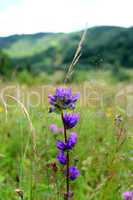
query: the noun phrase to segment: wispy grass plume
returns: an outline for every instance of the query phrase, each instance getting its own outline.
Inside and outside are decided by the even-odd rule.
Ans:
[[[84,40],[85,40],[86,32],[87,34],[87,29],[85,29],[81,37],[81,39],[76,50],[74,57],[69,67],[68,68],[65,78],[64,83],[65,83],[69,80],[72,75],[73,74],[75,65],[77,64],[81,56],[81,52]]]

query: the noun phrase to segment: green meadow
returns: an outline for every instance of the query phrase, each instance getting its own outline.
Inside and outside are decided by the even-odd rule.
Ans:
[[[133,102],[133,36],[133,27],[128,28],[109,26],[103,26],[99,27],[95,27],[82,31],[71,33],[40,33],[23,35],[14,35],[7,37],[0,37],[0,200],[64,200],[63,194],[66,188],[66,181],[63,174],[64,168],[56,159],[58,151],[56,147],[56,140],[63,139],[62,132],[53,133],[49,128],[51,124],[56,124],[58,128],[62,128],[61,115],[49,112],[48,94],[54,94],[55,88],[61,86],[72,87],[73,93],[80,92],[80,98],[76,107],[76,112],[80,112],[80,121],[72,131],[77,132],[78,140],[74,150],[70,152],[70,164],[76,166],[80,171],[80,176],[74,181],[70,181],[70,186],[74,194],[73,200],[123,200],[122,194],[126,191],[133,191]]]
[[[74,129],[78,134],[78,142],[71,154],[71,162],[75,163],[80,170],[81,174],[76,181],[71,181],[71,187],[75,194],[74,199],[79,200],[121,200],[124,191],[133,189],[132,180],[133,156],[133,148],[132,150],[133,140],[132,133],[133,129],[132,124],[133,120],[132,99],[132,94],[133,88],[131,84],[125,83],[110,84],[105,81],[93,80],[79,84],[72,84],[73,92],[80,91],[81,96],[77,106],[76,111],[80,112],[80,122]],[[48,113],[49,105],[47,95],[54,91],[55,85],[25,86],[27,85],[12,85],[12,88],[3,84],[1,88],[0,125],[0,200],[16,200],[21,199],[21,193],[24,200],[63,200],[62,196],[65,186],[65,181],[62,172],[63,168],[56,160],[57,149],[55,144],[57,139],[63,138],[61,133],[52,133],[49,129],[49,124],[57,124],[61,129],[62,125],[60,119],[60,115],[52,114]],[[56,164],[56,171],[53,167],[52,163]]]

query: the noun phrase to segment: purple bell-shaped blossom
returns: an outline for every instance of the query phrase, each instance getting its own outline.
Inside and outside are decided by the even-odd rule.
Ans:
[[[79,120],[79,118],[80,118],[78,113],[69,113],[65,112],[63,117],[63,121],[66,129],[70,129],[76,126],[76,125]]]

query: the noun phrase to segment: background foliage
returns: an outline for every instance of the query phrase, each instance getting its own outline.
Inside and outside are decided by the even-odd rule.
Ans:
[[[14,71],[19,72],[25,70],[30,73],[35,74],[42,72],[46,73],[51,74],[59,70],[64,70],[66,66],[70,64],[72,60],[78,44],[82,35],[82,31],[67,34],[61,33],[40,33],[28,35],[15,35],[3,38],[0,38],[0,48],[4,53],[0,52],[0,73],[7,73],[10,67],[14,75]],[[86,71],[94,69],[99,69],[110,70],[113,72],[118,73],[122,68],[127,69],[133,69],[133,36],[133,28],[128,28],[105,26],[95,27],[88,29],[84,43],[83,42],[82,54],[77,66],[77,69],[81,71],[81,70]],[[126,75],[124,78],[128,78]]]

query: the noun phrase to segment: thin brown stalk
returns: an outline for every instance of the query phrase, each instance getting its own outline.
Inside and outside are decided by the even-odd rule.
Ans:
[[[64,197],[65,199],[66,200],[70,199],[69,198],[69,193],[70,193],[69,189],[70,191],[69,178],[69,150],[67,150],[67,161],[66,166],[67,164],[66,177],[66,196]],[[64,140],[66,144],[67,142],[67,134],[65,125],[63,119],[63,113],[62,111],[61,116],[62,120],[64,129]]]
[[[8,97],[12,99],[19,104],[27,119],[29,123],[30,130],[32,134],[32,138],[33,148],[34,153],[36,153],[36,135],[35,130],[32,123],[30,116],[26,108],[22,102],[13,96],[9,95],[5,95]]]
[[[4,108],[5,112],[5,120],[7,123],[7,117],[8,113],[7,109],[7,105],[2,95],[1,98]]]
[[[67,81],[71,76],[73,72],[74,68],[74,67],[78,62],[80,58],[81,54],[82,46],[85,39],[86,33],[87,33],[87,29],[86,28],[82,35],[81,39],[76,50],[74,57],[69,67],[68,68],[65,78],[64,82],[66,83]]]

